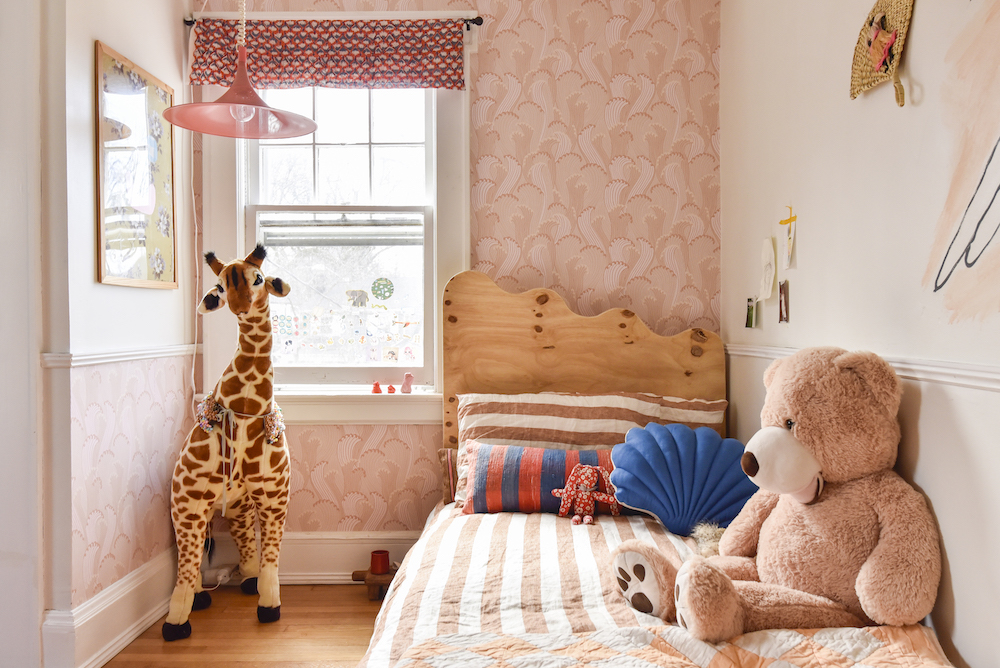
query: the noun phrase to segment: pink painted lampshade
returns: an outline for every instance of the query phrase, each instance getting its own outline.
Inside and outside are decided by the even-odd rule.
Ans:
[[[271,108],[255,92],[248,76],[246,64],[246,47],[239,43],[237,68],[232,86],[216,102],[189,103],[170,107],[162,114],[165,120],[177,126],[201,133],[220,136],[253,139],[280,139],[300,136],[314,132],[318,125],[307,117],[290,112]]]

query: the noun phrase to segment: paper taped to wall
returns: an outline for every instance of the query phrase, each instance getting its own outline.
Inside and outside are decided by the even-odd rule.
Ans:
[[[761,265],[762,271],[760,283],[760,287],[757,298],[758,301],[770,298],[773,292],[773,285],[775,277],[775,253],[772,239],[769,237],[764,239],[761,254]]]

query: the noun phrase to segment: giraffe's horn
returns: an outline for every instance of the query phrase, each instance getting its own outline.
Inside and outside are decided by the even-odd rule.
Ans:
[[[204,256],[206,262],[217,276],[221,273],[225,266],[216,256],[213,251],[208,251]]]
[[[258,268],[260,268],[266,256],[266,250],[264,246],[258,243],[255,248],[245,259],[246,262]]]

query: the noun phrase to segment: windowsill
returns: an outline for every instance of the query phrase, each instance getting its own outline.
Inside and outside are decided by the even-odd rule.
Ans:
[[[364,389],[355,385],[293,385],[277,384],[275,388],[275,397],[288,424],[428,424],[441,425],[443,417],[443,396],[431,387],[414,387],[412,394],[401,393],[396,386],[396,393],[388,393],[385,386],[381,394],[372,394],[369,386]]]

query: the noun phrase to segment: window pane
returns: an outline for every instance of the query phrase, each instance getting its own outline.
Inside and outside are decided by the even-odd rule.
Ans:
[[[320,143],[351,144],[367,143],[369,139],[368,94],[367,89],[344,89],[316,88],[316,104],[318,129],[316,133],[316,141]]]
[[[372,93],[372,143],[423,143],[425,139],[425,92],[421,89],[374,89]]]
[[[374,202],[383,205],[423,205],[427,199],[425,175],[425,154],[423,146],[372,146],[373,164],[372,170],[373,188],[372,198]]]
[[[297,88],[295,89],[266,89],[258,92],[266,103],[275,109],[292,112],[313,119],[313,88]],[[269,140],[262,140],[262,143],[273,144],[310,144],[313,140],[313,134],[293,138]]]
[[[283,227],[277,219],[274,226],[266,225],[262,215],[261,240],[269,247],[264,271],[288,281],[294,287],[288,297],[270,302],[274,338],[273,359],[277,366],[355,366],[410,367],[423,365],[423,231],[421,214],[386,216],[359,215],[317,214],[317,217],[332,216],[337,224],[300,226],[293,220]]]
[[[363,146],[329,146],[317,147],[318,163],[318,188],[317,197],[320,204],[336,205],[371,204],[369,176],[370,172],[368,146]]]
[[[260,149],[260,196],[262,204],[277,204],[300,205],[312,203],[313,195],[313,156],[311,147],[290,147],[265,145],[261,144]]]

